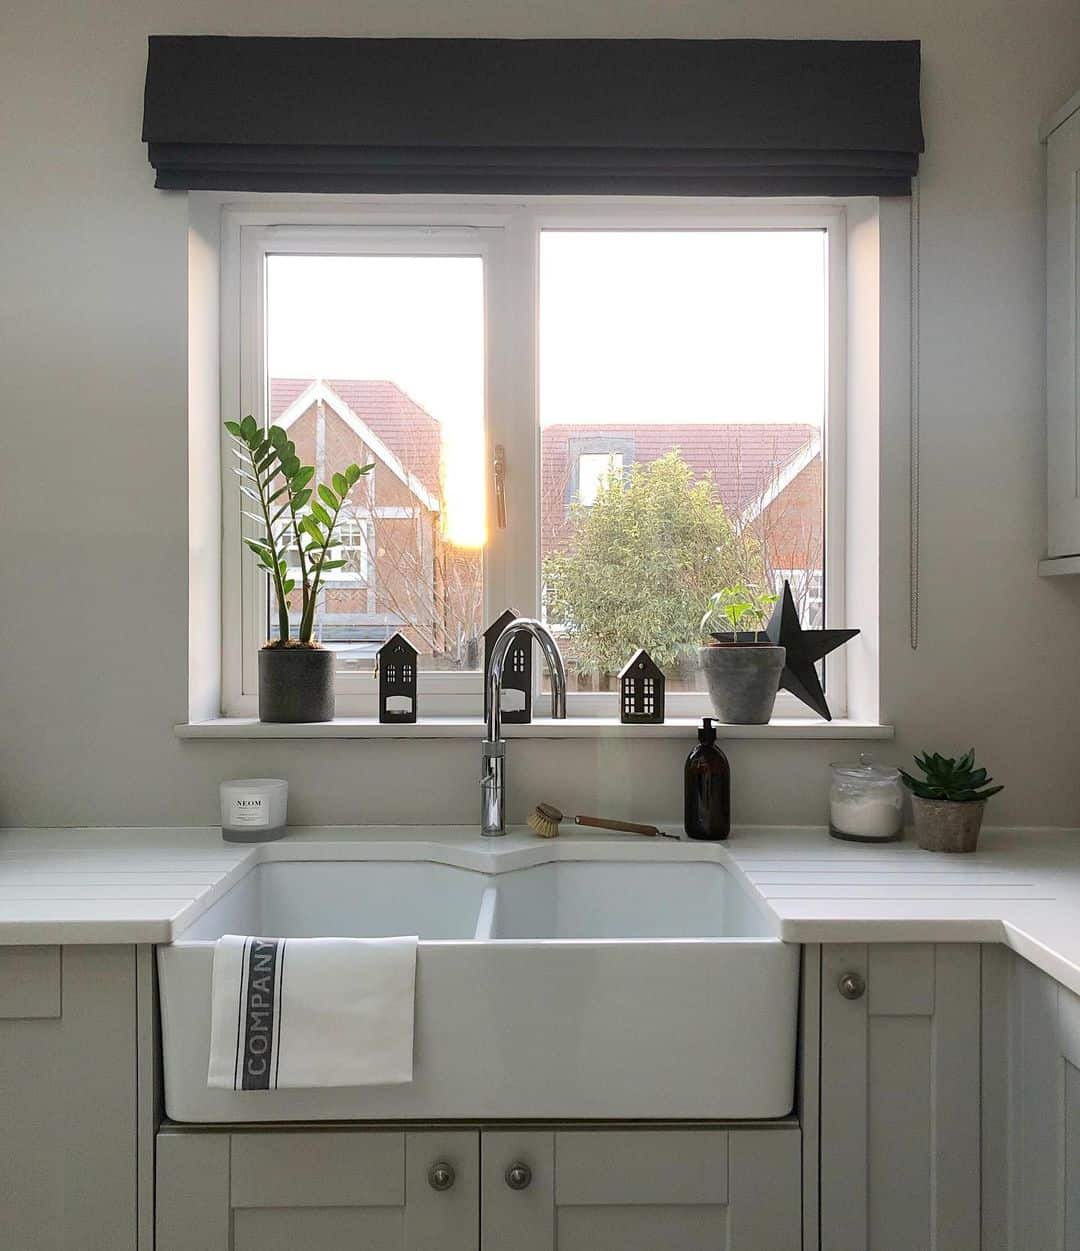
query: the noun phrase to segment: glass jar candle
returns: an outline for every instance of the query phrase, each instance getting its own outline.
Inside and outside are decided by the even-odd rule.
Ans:
[[[861,754],[858,762],[833,764],[830,792],[830,834],[837,839],[860,842],[890,842],[902,838],[903,791],[899,770],[892,766],[875,763],[867,754]]]

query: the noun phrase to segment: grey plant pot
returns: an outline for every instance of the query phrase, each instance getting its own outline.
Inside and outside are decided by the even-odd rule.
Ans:
[[[259,672],[259,719],[264,722],[281,723],[324,722],[333,720],[335,712],[333,651],[314,647],[263,647],[258,654]]]
[[[948,853],[967,853],[976,851],[986,800],[964,802],[928,799],[913,794],[912,799],[916,837],[920,848],[930,851]]]
[[[714,711],[720,721],[732,724],[767,724],[771,717],[786,656],[785,647],[770,645],[755,646],[719,645],[699,647],[699,658]]]

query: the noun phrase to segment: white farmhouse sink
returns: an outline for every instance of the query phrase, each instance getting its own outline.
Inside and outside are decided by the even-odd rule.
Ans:
[[[779,942],[768,914],[723,866],[684,845],[674,845],[661,861],[589,861],[587,848],[549,853],[555,861],[500,871],[499,854],[476,855],[483,871],[421,861],[354,860],[262,862],[187,929],[177,942],[158,948],[167,1115],[179,1122],[219,1122],[374,1119],[585,1118],[759,1118],[784,1116],[793,1108],[799,948]],[[414,1082],[401,1086],[260,1092],[213,1091],[206,1086],[213,940],[227,932],[277,937],[419,935]]]

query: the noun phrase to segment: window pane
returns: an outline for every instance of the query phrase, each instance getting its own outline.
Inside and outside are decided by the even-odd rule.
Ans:
[[[609,478],[617,474],[621,477],[623,466],[621,452],[606,453],[582,453],[578,458],[578,486],[575,496],[577,503],[587,507],[593,505],[602,486],[607,485]]]
[[[316,614],[316,636],[339,655],[338,671],[370,673],[377,648],[399,630],[420,650],[422,670],[475,670],[481,662],[482,550],[485,539],[483,472],[484,317],[482,260],[478,257],[277,255],[267,260],[267,350],[270,420],[286,426],[303,462],[314,465],[320,482],[352,462],[376,466],[354,489],[338,536],[344,566],[329,575]],[[299,584],[299,556],[294,547],[288,559]],[[292,593],[291,617],[299,621],[299,593]],[[268,629],[276,631],[276,613],[268,613]]]
[[[668,691],[700,689],[695,652],[710,594],[741,582],[770,595],[788,580],[807,625],[821,625],[823,615],[824,526],[822,465],[826,367],[826,235],[820,230],[778,231],[544,231],[540,248],[541,551],[544,612],[561,643],[573,690],[615,689],[617,672],[639,646],[645,647],[668,675]]]

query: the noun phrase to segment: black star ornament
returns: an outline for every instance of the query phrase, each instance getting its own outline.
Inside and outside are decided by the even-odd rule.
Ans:
[[[817,662],[859,633],[859,629],[803,630],[789,585],[785,579],[783,593],[774,609],[766,629],[770,641],[786,648],[785,665],[779,683],[781,689],[786,689],[826,720],[832,720],[816,667]]]

